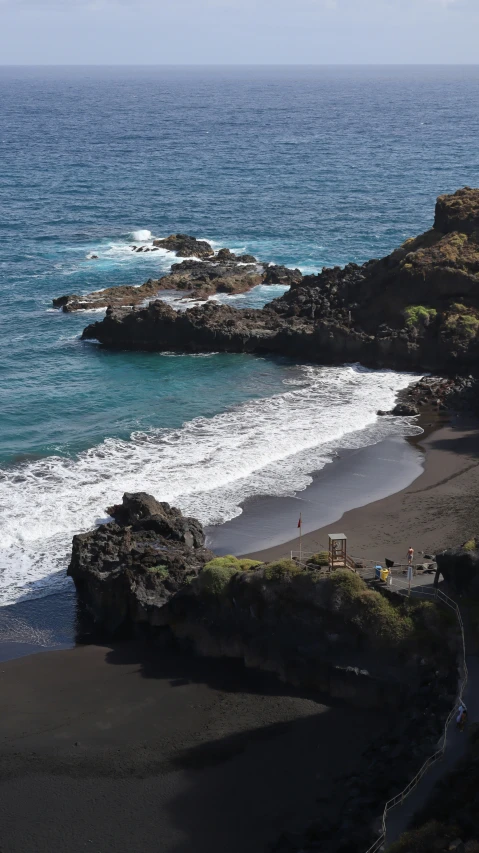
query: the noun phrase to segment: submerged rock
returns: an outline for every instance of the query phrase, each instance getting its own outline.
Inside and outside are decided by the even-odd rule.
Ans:
[[[121,504],[107,509],[114,521],[101,525],[92,531],[74,537],[68,574],[72,577],[80,597],[98,627],[109,636],[132,633],[136,625],[143,623],[154,624],[156,614],[170,597],[196,576],[213,554],[204,547],[204,535],[201,525],[196,519],[184,517],[178,509],[157,501],[146,493],[126,493]]]

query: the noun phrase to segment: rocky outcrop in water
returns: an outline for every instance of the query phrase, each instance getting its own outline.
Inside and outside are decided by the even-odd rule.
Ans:
[[[204,548],[204,533],[197,519],[185,518],[179,510],[157,501],[146,493],[126,493],[121,504],[107,509],[113,520],[73,539],[72,555],[68,573],[74,581],[81,600],[86,606],[96,626],[108,636],[131,633],[136,624],[154,624],[155,616],[171,596],[196,576],[213,554]]]
[[[214,251],[209,243],[188,235],[180,234],[172,234],[166,238],[156,239],[153,242],[154,247],[161,248],[171,251],[180,257],[210,258],[214,255]]]
[[[172,265],[170,273],[159,279],[150,279],[139,287],[127,285],[111,287],[82,296],[71,294],[54,299],[53,306],[69,312],[107,307],[133,307],[157,296],[161,291],[170,290],[184,292],[187,297],[203,300],[217,293],[235,294],[245,292],[261,283],[288,285],[301,282],[302,276],[300,270],[293,270],[280,266],[260,264],[252,255],[236,255],[227,249],[221,249],[212,260],[200,260],[190,259]]]
[[[245,311],[223,306],[206,306],[189,310],[182,316],[172,314],[156,303],[127,315],[124,311],[109,310],[104,321],[90,325],[83,333],[83,338],[95,338],[107,346],[152,350],[173,349],[195,351],[270,352],[327,363],[358,361],[369,366],[451,373],[470,373],[479,363],[479,190],[466,188],[450,196],[438,198],[434,228],[410,240],[381,260],[372,260],[362,265],[348,264],[344,269],[337,267],[293,281],[289,291],[260,310]]]

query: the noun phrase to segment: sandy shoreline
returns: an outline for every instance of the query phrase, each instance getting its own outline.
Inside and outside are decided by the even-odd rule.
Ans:
[[[386,557],[402,562],[410,543],[415,548],[417,557],[465,540],[476,531],[475,504],[479,497],[479,424],[455,416],[443,423],[428,413],[420,419],[425,434],[409,439],[391,437],[371,446],[341,452],[313,478],[313,483],[304,491],[288,497],[262,497],[246,502],[241,515],[223,525],[207,530],[210,547],[218,553],[250,554],[264,561],[290,555],[290,550],[298,550],[297,521],[301,511],[303,520],[302,550],[314,552],[327,545],[327,533],[339,528],[347,534],[350,553],[359,558],[382,561]],[[42,599],[20,602],[0,609],[0,661],[47,649],[72,647],[75,642],[76,596],[72,585],[63,591]]]
[[[476,420],[453,416],[449,423],[426,429],[424,435],[410,441],[425,454],[422,472],[406,487],[386,497],[346,512],[324,526],[302,536],[303,551],[314,551],[326,544],[328,532],[339,528],[347,535],[350,553],[360,559],[381,560],[385,557],[404,562],[409,544],[415,548],[416,557],[457,544],[467,539],[477,531],[477,504],[479,500],[479,426]],[[299,539],[295,538],[278,546],[250,552],[259,559],[269,560],[289,555],[291,550],[299,549]]]

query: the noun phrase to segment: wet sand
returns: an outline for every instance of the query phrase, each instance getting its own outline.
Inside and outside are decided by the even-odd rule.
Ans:
[[[238,554],[268,549],[280,545],[296,535],[300,512],[302,519],[303,533],[312,533],[317,529],[331,524],[346,511],[381,499],[406,487],[422,473],[424,456],[420,449],[403,437],[391,437],[372,445],[355,450],[341,450],[334,460],[313,476],[313,482],[304,490],[285,497],[264,496],[245,501],[242,514],[220,526],[207,528],[207,544],[218,554]]]
[[[330,791],[333,777],[357,767],[361,751],[384,723],[374,713],[320,703],[316,698],[304,696],[264,673],[249,672],[237,663],[167,655],[130,644],[112,648],[90,646],[21,658],[0,665],[0,848],[3,853],[178,853],[260,853],[284,830],[302,830],[311,818],[320,816],[318,800]]]
[[[450,546],[462,543],[478,532],[477,509],[479,502],[479,427],[477,421],[457,417],[433,430],[427,429],[424,435],[410,441],[416,450],[423,454],[422,472],[405,487],[388,496],[340,514],[302,536],[302,548],[304,552],[315,552],[327,546],[328,532],[344,532],[348,538],[349,553],[359,559],[384,561],[385,557],[405,563],[408,546],[414,546],[416,560]],[[252,550],[251,554],[259,559],[268,560],[290,555],[291,550],[299,550],[299,538],[295,538],[280,545]]]

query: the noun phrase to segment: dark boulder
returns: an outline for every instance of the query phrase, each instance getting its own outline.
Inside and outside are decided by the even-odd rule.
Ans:
[[[108,512],[117,523],[123,526],[132,525],[133,529],[155,530],[165,538],[184,542],[189,548],[200,548],[204,546],[205,538],[203,530],[199,522],[193,518],[185,518],[179,510],[164,502],[159,502],[154,498],[146,493],[124,493],[122,504],[108,508]]]
[[[95,623],[107,636],[128,635],[143,625],[153,627],[160,622],[159,612],[168,600],[201,571],[205,563],[215,555],[204,547],[204,533],[197,519],[184,517],[179,510],[157,501],[146,493],[126,493],[121,504],[108,508],[114,521],[99,526],[92,531],[74,537],[68,574],[73,578],[80,598],[87,608]]]
[[[214,256],[214,250],[208,242],[199,240],[192,236],[181,234],[172,234],[166,238],[156,239],[152,242],[155,247],[166,249],[175,253],[181,257],[186,257],[193,256],[199,258],[209,258]]]
[[[437,554],[436,558],[438,578],[441,573],[452,590],[460,594],[466,594],[475,598],[479,598],[479,536],[472,538],[462,546],[451,548]]]
[[[264,283],[268,284],[299,285],[303,278],[301,271],[297,268],[291,269],[281,265],[270,264],[265,270]]]
[[[419,414],[419,412],[416,406],[408,403],[399,402],[396,406],[392,409],[391,414],[398,416],[415,416]]]

